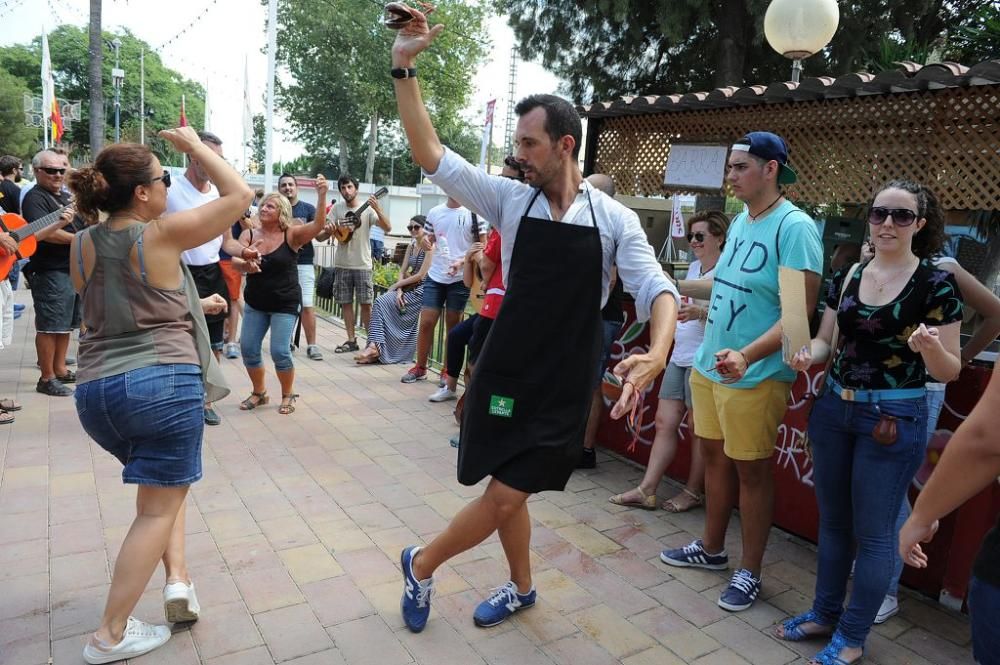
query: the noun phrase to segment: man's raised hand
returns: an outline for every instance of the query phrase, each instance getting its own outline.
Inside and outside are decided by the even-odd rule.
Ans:
[[[427,18],[434,10],[434,6],[428,3],[418,2],[423,12],[402,3],[393,2],[385,5],[387,15],[394,17],[394,21],[387,21],[387,25],[394,28],[398,27],[398,32],[392,48],[393,60],[393,65],[399,67],[410,67],[418,54],[425,50],[444,28],[444,24],[438,24],[432,27],[428,25]],[[408,20],[401,20],[408,14],[412,17]]]

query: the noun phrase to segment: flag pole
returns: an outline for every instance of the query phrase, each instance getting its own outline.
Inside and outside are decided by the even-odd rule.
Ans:
[[[51,125],[48,116],[51,106],[51,101],[49,98],[49,92],[48,79],[50,72],[50,67],[49,54],[46,29],[43,23],[42,30],[42,45],[41,68],[42,96],[43,143],[43,147],[47,150],[50,146],[49,139],[49,130]]]
[[[140,53],[140,144],[145,145],[144,135],[145,116],[144,103],[144,47]]]
[[[265,163],[264,192],[270,192],[272,188],[273,171],[272,156],[274,97],[275,62],[276,48],[277,0],[269,0],[268,11],[267,35],[268,39],[268,67],[266,87],[265,142]]]

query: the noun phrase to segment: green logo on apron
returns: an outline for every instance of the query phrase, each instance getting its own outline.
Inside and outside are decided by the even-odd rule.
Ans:
[[[497,395],[491,395],[489,410],[489,415],[511,418],[514,406],[514,398]]]

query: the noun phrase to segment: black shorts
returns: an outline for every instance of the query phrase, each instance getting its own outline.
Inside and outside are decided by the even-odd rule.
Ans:
[[[38,333],[68,333],[80,326],[80,310],[79,299],[72,284],[68,271],[52,270],[32,271],[30,283],[35,314],[35,328]]]

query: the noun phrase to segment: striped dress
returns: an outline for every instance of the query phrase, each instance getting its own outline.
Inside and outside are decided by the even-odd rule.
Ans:
[[[405,309],[401,315],[397,307],[395,290],[385,293],[375,299],[373,306],[368,341],[376,345],[380,353],[379,362],[385,364],[392,364],[413,361],[417,338],[417,326],[422,302],[423,282],[403,294]],[[413,275],[420,271],[425,257],[425,251],[413,252],[415,245],[411,244],[409,261],[403,275]]]

